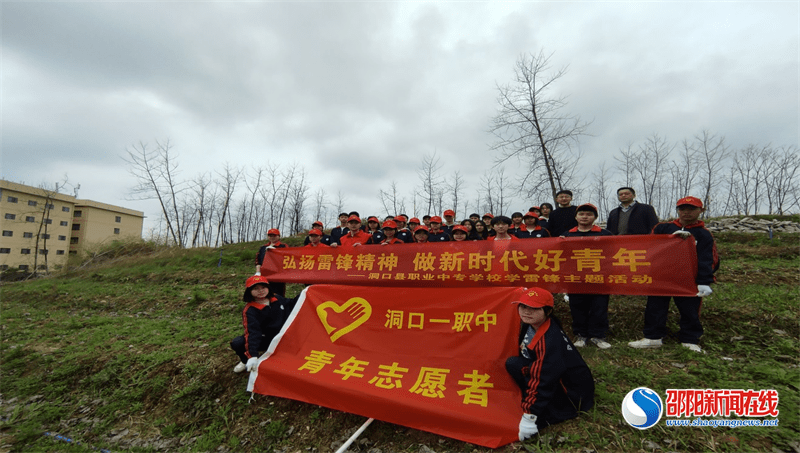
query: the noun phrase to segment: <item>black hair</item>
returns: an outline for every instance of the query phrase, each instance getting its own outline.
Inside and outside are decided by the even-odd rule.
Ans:
[[[493,226],[500,222],[504,223],[508,225],[512,225],[512,222],[510,218],[506,216],[501,215],[494,217],[491,221],[491,225]]]
[[[353,211],[348,214],[348,217],[354,215],[358,217],[360,217],[360,215],[357,211]]]
[[[338,217],[344,216],[348,216],[349,218],[349,215],[347,213],[343,212],[341,213],[339,213]]]
[[[546,206],[552,211],[554,210],[553,205],[547,202],[540,204],[540,211],[542,207]]]
[[[520,212],[513,212],[511,216],[512,218],[516,216],[523,217],[523,214]]]
[[[566,194],[572,197],[573,195],[573,194],[570,190],[562,189],[556,193],[556,197],[557,196],[561,194]]]
[[[635,196],[636,194],[634,189],[630,187],[621,187],[617,190],[617,194],[619,194],[619,192],[623,190],[627,190],[631,191],[631,193]]]

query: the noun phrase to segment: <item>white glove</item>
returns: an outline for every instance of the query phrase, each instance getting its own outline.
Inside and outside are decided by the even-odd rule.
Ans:
[[[681,237],[683,239],[685,239],[692,235],[691,234],[689,231],[684,230],[678,230],[671,234]]]
[[[696,296],[699,297],[705,297],[711,295],[713,291],[712,290],[709,285],[697,285],[698,292]]]
[[[248,372],[253,372],[257,370],[258,364],[258,358],[254,357],[250,357],[252,358],[249,358],[246,364],[246,368]]]
[[[257,272],[253,275],[257,276],[261,276],[261,275],[260,271],[255,271]]]
[[[519,439],[521,442],[537,434],[538,434],[538,428],[536,424],[537,416],[532,414],[527,414],[527,413],[522,416],[519,426]]]
[[[275,247],[270,245],[271,246],[267,246],[266,249],[267,250],[275,249]]]
[[[563,298],[566,303],[569,303],[570,300],[568,295],[566,294],[564,294]]]

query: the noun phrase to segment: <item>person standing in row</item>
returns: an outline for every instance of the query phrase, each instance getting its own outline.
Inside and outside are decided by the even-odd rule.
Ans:
[[[261,246],[257,254],[255,276],[261,276],[261,267],[268,251],[277,248],[284,248],[288,246],[280,241],[280,230],[273,228],[267,231],[268,243]],[[269,282],[269,289],[272,294],[277,294],[281,296],[285,296],[286,290],[286,282],[273,282]]]
[[[573,227],[577,226],[577,222],[575,218],[577,207],[571,205],[573,195],[571,191],[567,190],[560,190],[556,195],[556,201],[559,207],[551,213],[547,228],[553,237],[557,237],[562,235]]]
[[[630,187],[622,187],[618,189],[617,194],[620,205],[608,214],[607,229],[615,235],[641,235],[650,234],[655,226],[659,223],[657,214],[651,205],[640,203],[635,200],[636,195],[634,189]]]
[[[585,294],[569,293],[568,298],[573,321],[572,328],[575,336],[574,343],[575,347],[583,347],[589,342],[594,344],[601,349],[611,348],[611,344],[606,341],[607,334],[609,329],[608,310],[610,296],[606,294]],[[585,203],[576,208],[576,220],[578,225],[562,235],[566,237],[612,236],[612,232],[594,225],[598,215],[597,209],[593,204]]]

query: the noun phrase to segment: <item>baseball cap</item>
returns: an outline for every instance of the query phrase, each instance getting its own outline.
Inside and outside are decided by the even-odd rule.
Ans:
[[[537,219],[539,218],[539,215],[536,213],[532,211],[528,211],[523,217],[524,220],[524,218],[533,217]]]
[[[456,231],[460,231],[466,233],[464,234],[468,234],[468,230],[467,230],[466,226],[462,225],[456,225],[452,227],[451,234],[455,232]]]
[[[309,229],[308,235],[314,235],[321,236],[322,234],[322,232],[320,230],[316,229],[311,229],[310,231]]]
[[[319,227],[324,227],[323,223],[319,220],[314,222],[313,221],[312,226],[317,225],[321,226]]]
[[[268,236],[273,235],[278,235],[279,237],[280,233],[279,230],[275,228],[271,228],[273,229],[269,229],[267,233]]]
[[[352,221],[357,221],[355,222],[361,223],[361,219],[356,215],[350,215],[347,220],[348,223]]]
[[[411,224],[415,224],[419,225],[421,223],[419,219],[415,217],[412,217],[407,223]]]
[[[455,212],[453,210],[447,209],[449,210],[445,210],[443,214],[445,216],[455,216]]]
[[[581,204],[576,210],[576,214],[578,212],[584,211],[588,211],[593,213],[595,217],[598,217],[598,212],[597,207],[590,203],[583,203],[585,204]]]
[[[686,197],[682,198],[677,201],[676,206],[679,207],[683,205],[690,205],[696,207],[703,208],[703,202],[699,198],[691,196]]]
[[[388,221],[384,221],[382,225],[382,228],[386,228],[395,229],[397,228],[397,223],[391,220],[386,220]]]
[[[439,216],[433,216],[430,218],[430,222],[433,223],[442,223],[442,218]]]
[[[536,287],[530,288],[521,288],[521,291],[516,296],[516,300],[512,301],[512,304],[522,304],[532,308],[553,307],[554,305],[554,299],[551,293],[544,289]]]

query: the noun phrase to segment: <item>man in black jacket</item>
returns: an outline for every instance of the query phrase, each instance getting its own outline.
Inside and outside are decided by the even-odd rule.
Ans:
[[[638,203],[635,199],[635,192],[633,188],[629,187],[620,187],[617,192],[620,205],[609,213],[606,229],[610,231],[615,235],[637,235],[650,234],[654,226],[660,223],[654,209],[650,204]]]
[[[558,207],[550,215],[547,228],[552,237],[557,237],[562,235],[578,224],[575,218],[577,207],[572,205],[573,193],[568,190],[560,190],[556,195],[556,200]]]

